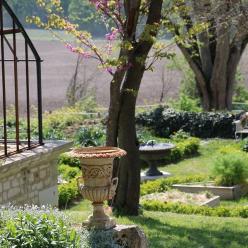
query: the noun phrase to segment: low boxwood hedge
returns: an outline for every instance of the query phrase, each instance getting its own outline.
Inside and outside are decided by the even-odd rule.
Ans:
[[[145,200],[141,202],[142,206],[145,210],[154,211],[168,212],[193,215],[215,216],[220,217],[235,217],[248,218],[248,206],[227,207],[221,206],[220,206],[213,208],[205,206],[197,206],[189,205],[178,203],[170,203],[158,201]]]
[[[240,118],[241,113],[236,115],[227,112],[223,113],[219,112],[203,112],[199,113],[193,112],[182,112],[176,111],[172,109],[166,108],[161,106],[152,111],[139,114],[136,118],[136,123],[141,126],[150,128],[158,136],[167,138],[174,133],[180,130],[187,132],[192,136],[202,138],[213,138],[217,137],[222,138],[234,138],[234,131],[235,133],[233,121]]]
[[[180,160],[185,158],[190,157],[197,154],[199,149],[200,144],[200,140],[197,138],[192,137],[187,139],[186,139],[175,143],[176,147],[171,151],[169,156],[167,155],[165,159],[165,162],[169,163],[176,162]]]
[[[194,182],[203,182],[209,179],[206,176],[202,175],[196,175],[194,176],[189,176],[181,177],[183,176],[164,178],[160,179],[151,181],[148,181],[141,184],[141,196],[148,194],[155,193],[164,192],[174,184],[178,184]]]

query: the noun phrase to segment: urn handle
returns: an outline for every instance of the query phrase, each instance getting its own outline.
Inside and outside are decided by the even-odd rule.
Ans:
[[[109,195],[109,200],[111,200],[114,196],[115,195],[118,184],[119,179],[117,178],[119,177],[114,177],[116,178],[113,178],[111,183]]]

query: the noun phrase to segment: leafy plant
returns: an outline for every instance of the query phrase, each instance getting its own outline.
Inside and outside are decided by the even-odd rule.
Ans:
[[[104,144],[105,137],[105,133],[102,128],[98,127],[81,127],[83,128],[79,129],[77,133],[76,132],[75,141],[76,145],[85,146],[83,147],[94,146],[99,146]]]
[[[244,155],[246,154],[231,153],[230,154],[226,154],[215,159],[214,164],[213,170],[213,174],[215,177],[215,181],[217,185],[228,186],[232,186],[237,184],[241,184],[245,182],[247,178],[248,174],[248,167],[247,156]]]
[[[63,154],[61,154],[58,161],[58,164],[63,164],[68,165],[72,167],[76,167],[80,168],[80,160],[77,158],[76,158],[69,156],[65,153]]]
[[[242,84],[238,84],[235,90],[235,94],[234,98],[235,102],[243,102],[243,103],[247,101],[248,99],[248,91],[244,85]]]
[[[81,172],[79,168],[75,167],[71,167],[67,165],[63,164],[60,164],[58,167],[59,174],[63,176],[61,177],[66,180],[70,180],[73,179],[81,174]]]
[[[59,196],[59,207],[62,208],[66,208],[71,204],[73,200],[77,199],[80,195],[80,193],[78,189],[77,183],[75,179],[73,179],[70,183],[62,184],[58,186]]]
[[[166,157],[166,162],[176,162],[180,160],[181,159],[189,157],[198,153],[199,148],[200,144],[200,140],[197,138],[192,137],[187,139],[179,141],[175,143],[176,147],[171,151],[169,156]]]
[[[21,247],[25,248],[40,247],[48,248],[52,247],[63,248],[73,248],[80,247],[80,238],[75,230],[71,229],[64,217],[57,213],[52,210],[40,210],[36,208],[32,208],[24,210],[2,210],[0,214],[1,221],[0,222],[0,247],[4,248],[13,247]]]
[[[190,138],[190,134],[186,132],[181,129],[180,130],[170,136],[170,138],[174,141],[178,142],[179,141],[185,140],[189,138]]]
[[[181,93],[178,100],[171,101],[170,104],[174,109],[181,111],[199,112],[202,110],[199,106],[200,104],[198,99],[193,99],[185,94]]]

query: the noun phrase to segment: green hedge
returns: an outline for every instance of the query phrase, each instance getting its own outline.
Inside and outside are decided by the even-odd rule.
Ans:
[[[154,132],[156,136],[168,138],[174,133],[180,130],[187,132],[192,136],[202,138],[213,138],[217,137],[222,138],[234,138],[234,131],[233,121],[239,118],[241,114],[235,115],[225,112],[222,113],[218,112],[201,112],[199,113],[182,111],[182,112],[171,109],[166,108],[161,106],[154,110],[147,112],[139,114],[136,118],[136,122],[139,126],[150,128]]]
[[[199,206],[187,205],[179,203],[165,203],[160,201],[156,201],[146,200],[141,202],[142,205],[145,210],[153,211],[170,212],[183,214],[196,215],[212,216],[225,217],[235,217],[248,218],[248,206],[228,207],[220,206],[213,208],[205,206]]]
[[[167,156],[166,161],[166,162],[170,163],[171,162],[176,162],[180,160],[194,155],[198,153],[199,148],[200,144],[200,140],[197,138],[192,137],[187,139],[186,139],[176,143],[176,148],[175,148],[171,151],[170,156]]]
[[[64,180],[68,181],[68,183],[64,183],[58,186],[59,198],[59,208],[66,208],[75,200],[80,197],[80,193],[77,186],[76,178],[81,175],[80,165],[80,161],[78,159],[69,157],[67,154],[62,154],[59,159],[58,164],[58,171],[61,176]]]
[[[80,197],[80,192],[79,192],[77,184],[76,179],[73,179],[70,183],[62,184],[58,186],[59,196],[59,208],[67,208],[67,206],[71,204],[73,200],[78,199],[76,198]]]
[[[182,177],[183,176],[165,178],[152,181],[148,181],[141,184],[141,194],[142,196],[147,194],[163,192],[167,190],[169,188],[174,184],[188,183],[193,182],[202,182],[207,180],[206,176],[200,175],[194,175],[196,176],[192,176]]]

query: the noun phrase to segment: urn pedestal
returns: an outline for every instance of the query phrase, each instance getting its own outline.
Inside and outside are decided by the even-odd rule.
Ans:
[[[87,148],[81,148],[72,150],[69,154],[70,156],[79,158],[81,163],[82,173],[82,177],[77,178],[78,185],[80,192],[85,199],[92,201],[93,209],[93,214],[82,224],[90,228],[103,229],[109,229],[115,227],[116,225],[115,221],[105,214],[103,205],[105,200],[110,200],[114,197],[115,193],[118,183],[118,178],[112,178],[113,170],[113,162],[115,158],[124,156],[126,153],[125,151],[118,148],[112,147],[91,147]]]

